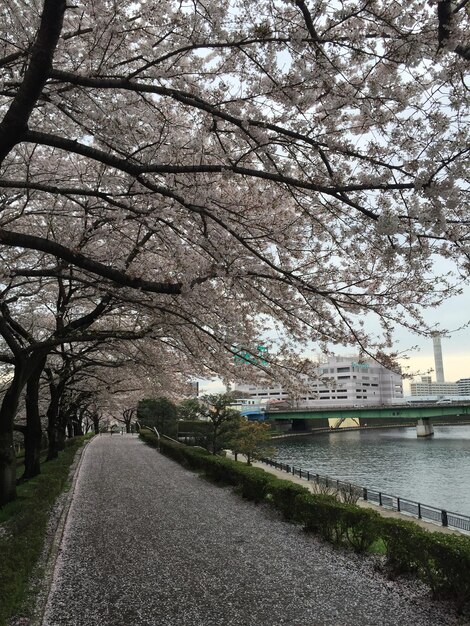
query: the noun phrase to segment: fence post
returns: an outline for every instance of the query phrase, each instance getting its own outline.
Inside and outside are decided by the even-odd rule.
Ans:
[[[400,499],[401,498],[397,497],[397,510],[399,513],[401,509],[400,508]]]
[[[366,501],[368,500],[368,497],[367,488],[363,487],[363,500]]]
[[[447,527],[448,525],[448,518],[447,511],[443,510],[441,510],[441,514],[442,526]]]
[[[382,506],[382,494],[383,493],[379,492],[379,505]]]
[[[310,481],[310,473],[311,472],[307,471],[307,481]]]
[[[316,483],[319,484],[319,476],[320,475],[316,474]]]
[[[421,505],[422,504],[418,503],[418,517],[420,520],[422,516],[421,515]]]
[[[292,475],[295,475],[295,468],[296,467],[292,466]]]

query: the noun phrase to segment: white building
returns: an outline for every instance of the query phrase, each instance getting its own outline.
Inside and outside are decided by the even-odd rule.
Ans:
[[[445,397],[455,398],[460,397],[470,396],[470,378],[465,378],[461,379],[456,382],[445,382],[444,373],[443,359],[440,334],[436,333],[433,336],[433,344],[435,365],[436,377],[436,381],[432,381],[431,375],[421,376],[421,382],[410,382],[410,392],[412,397],[412,401],[416,401],[420,398],[427,397],[431,401],[436,401]]]
[[[379,405],[397,403],[403,400],[403,388],[401,375],[390,370],[370,359],[359,361],[359,357],[330,357],[327,362],[321,364],[318,370],[319,380],[305,380],[306,392],[294,398],[280,385],[275,386],[235,385],[234,393],[241,392],[250,394],[251,398],[262,403],[266,402],[271,403],[284,400],[289,402],[293,408],[311,407]]]
[[[459,379],[456,383],[458,389],[459,395],[464,396],[470,396],[470,378],[462,378],[464,379]]]
[[[450,382],[436,382],[432,381],[430,376],[422,376],[420,382],[410,382],[410,390],[411,396],[431,396],[435,398],[441,396],[455,396],[464,395],[459,388],[458,384]]]

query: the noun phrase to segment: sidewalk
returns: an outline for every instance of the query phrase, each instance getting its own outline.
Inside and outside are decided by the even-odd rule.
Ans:
[[[42,626],[291,626],[431,626],[454,626],[459,623],[445,605],[432,602],[425,587],[418,583],[390,581],[375,570],[375,560],[337,549],[283,521],[268,507],[245,501],[228,488],[217,487],[161,455],[134,436],[103,436],[94,438],[84,452],[56,565],[52,587]]]

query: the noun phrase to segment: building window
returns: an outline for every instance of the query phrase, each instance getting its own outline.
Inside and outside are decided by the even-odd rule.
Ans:
[[[338,378],[338,380],[350,379],[350,378],[349,374],[348,376],[340,376],[336,377]]]
[[[337,368],[337,372],[339,373],[344,372],[350,372],[350,367],[339,367],[341,368]]]

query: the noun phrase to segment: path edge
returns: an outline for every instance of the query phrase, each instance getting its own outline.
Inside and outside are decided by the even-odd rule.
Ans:
[[[52,586],[57,558],[59,554],[65,528],[73,498],[81,466],[85,451],[89,444],[93,441],[93,437],[77,450],[67,478],[67,483],[71,485],[68,490],[62,492],[58,497],[51,512],[51,519],[53,519],[53,511],[56,506],[55,516],[59,519],[56,524],[51,530],[51,538],[46,538],[42,555],[36,567],[42,568],[41,581],[38,585],[37,595],[35,599],[31,617],[29,622],[29,626],[42,626],[43,621]]]

